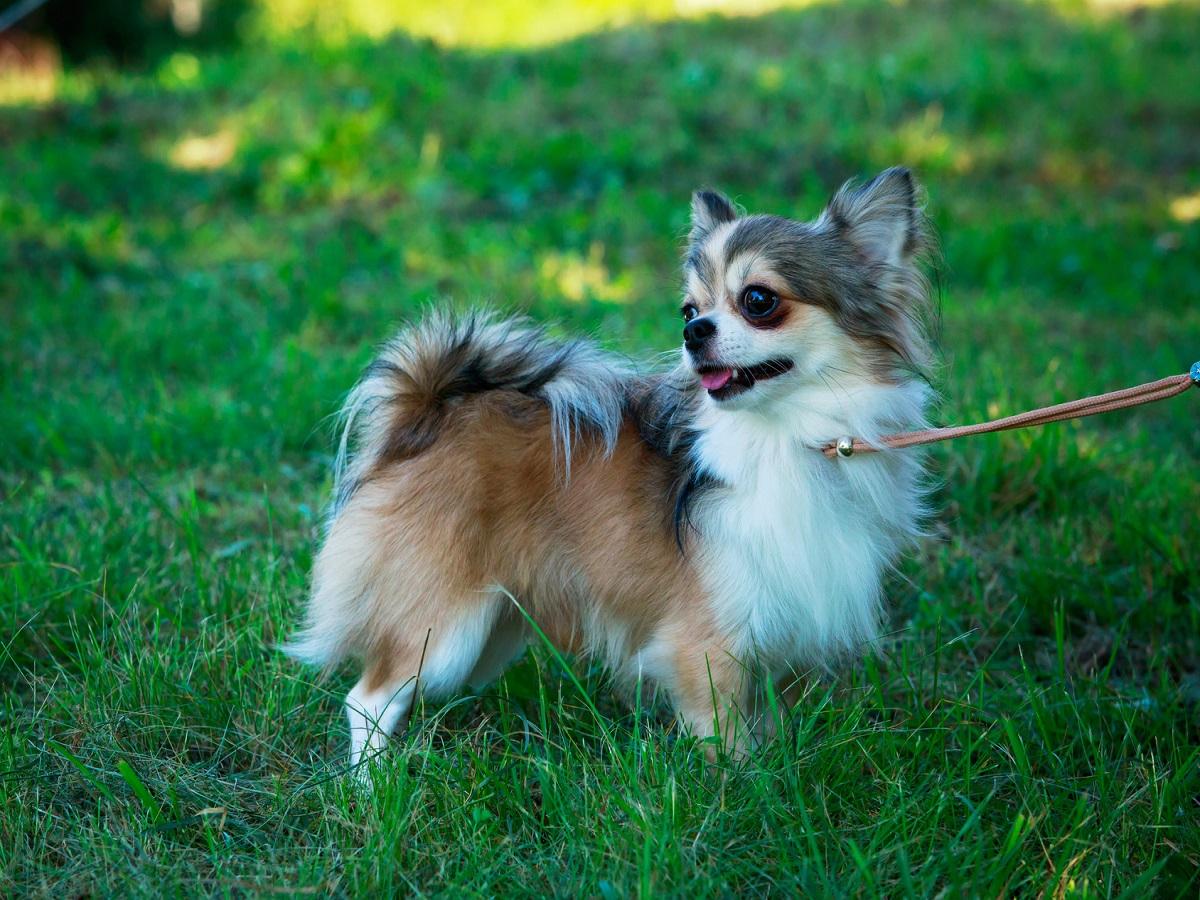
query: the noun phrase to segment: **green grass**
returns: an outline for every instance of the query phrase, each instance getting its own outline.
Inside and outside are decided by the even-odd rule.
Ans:
[[[519,894],[728,896],[734,894],[1193,896],[1200,885],[1200,396],[1039,431],[976,439],[937,450],[936,534],[889,584],[892,630],[882,652],[815,681],[783,736],[744,766],[713,767],[655,711],[631,711],[614,702],[599,672],[577,669],[585,695],[550,654],[533,654],[485,693],[424,711],[390,754],[376,795],[356,796],[341,775],[346,738],[340,703],[353,671],[319,681],[272,649],[297,619],[328,483],[328,417],[379,339],[425,304],[490,301],[646,357],[677,344],[677,257],[691,189],[715,184],[752,209],[809,217],[843,178],[909,163],[926,183],[946,262],[940,273],[941,421],[966,421],[1162,377],[1200,357],[1200,7],[1185,3],[1097,13],[1082,2],[929,2],[820,4],[751,18],[648,22],[526,49],[445,47],[412,37],[253,33],[244,47],[195,57],[178,55],[145,72],[68,71],[54,100],[0,107],[0,845],[0,895]]]

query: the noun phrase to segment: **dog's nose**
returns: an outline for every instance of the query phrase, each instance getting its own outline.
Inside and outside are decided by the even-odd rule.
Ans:
[[[709,317],[694,318],[684,326],[684,339],[685,347],[690,351],[696,351],[700,349],[708,338],[717,332],[716,325]]]

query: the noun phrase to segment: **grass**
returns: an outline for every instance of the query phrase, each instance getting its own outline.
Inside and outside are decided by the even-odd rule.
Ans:
[[[906,162],[925,180],[946,259],[940,274],[943,422],[971,420],[1182,372],[1200,353],[1200,8],[1194,5],[855,0],[747,17],[641,22],[530,47],[454,46],[393,33],[254,32],[240,48],[170,57],[144,71],[68,70],[46,98],[0,107],[0,497],[0,895],[573,894],[605,897],[738,894],[1194,896],[1200,881],[1200,420],[1194,395],[1115,416],[957,443],[933,453],[940,483],[933,537],[889,584],[892,633],[880,652],[814,682],[784,736],[743,767],[712,767],[653,710],[629,710],[613,701],[601,674],[534,652],[487,692],[420,713],[370,798],[355,795],[343,778],[345,670],[322,682],[272,649],[297,619],[327,486],[331,442],[324,423],[380,338],[424,304],[493,301],[644,357],[678,343],[676,262],[691,189],[716,184],[751,209],[810,216],[843,178]]]

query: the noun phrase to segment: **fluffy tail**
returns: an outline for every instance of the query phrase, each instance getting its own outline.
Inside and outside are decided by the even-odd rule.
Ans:
[[[621,422],[629,368],[623,360],[584,341],[555,341],[523,319],[500,319],[489,313],[478,312],[459,316],[435,312],[387,342],[348,397],[341,414],[342,427],[335,469],[335,499],[331,512],[334,517],[356,489],[359,476],[381,462],[405,459],[419,454],[434,444],[455,399],[494,390],[512,390],[544,401],[549,408],[554,434],[568,474],[573,438],[584,429],[599,435],[609,453],[615,444]]]
[[[549,409],[556,446],[565,475],[569,477],[572,445],[582,431],[598,436],[608,453],[615,445],[622,420],[631,370],[620,357],[604,352],[586,341],[555,341],[523,319],[501,319],[487,312],[458,316],[435,312],[386,343],[349,395],[341,413],[341,432],[335,467],[335,490],[326,525],[332,525],[368,473],[380,465],[416,456],[434,445],[457,399],[493,390],[515,391],[544,402]],[[337,661],[338,623],[313,620],[322,604],[312,603],[305,627],[283,650],[307,662],[329,664]]]

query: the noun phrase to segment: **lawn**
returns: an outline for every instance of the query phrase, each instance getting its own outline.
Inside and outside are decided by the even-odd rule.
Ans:
[[[922,179],[940,236],[938,421],[967,422],[1183,372],[1200,354],[1200,9],[1198,4],[1013,0],[813,3],[734,17],[612,3],[556,2],[545,15],[423,18],[407,33],[372,6],[273,1],[237,47],[166,56],[129,71],[94,63],[0,91],[0,896],[567,894],[576,895],[1195,896],[1200,883],[1200,394],[1101,418],[955,443],[932,452],[938,484],[931,539],[889,580],[890,637],[837,673],[816,674],[784,734],[747,763],[713,765],[655,709],[629,710],[611,697],[601,672],[535,652],[484,693],[422,710],[391,752],[374,796],[357,795],[344,776],[342,697],[356,674],[307,672],[274,649],[296,621],[329,487],[330,415],[379,340],[422,307],[483,302],[528,313],[647,360],[678,345],[678,258],[691,189],[716,185],[751,210],[810,217],[843,179],[906,163]]]

